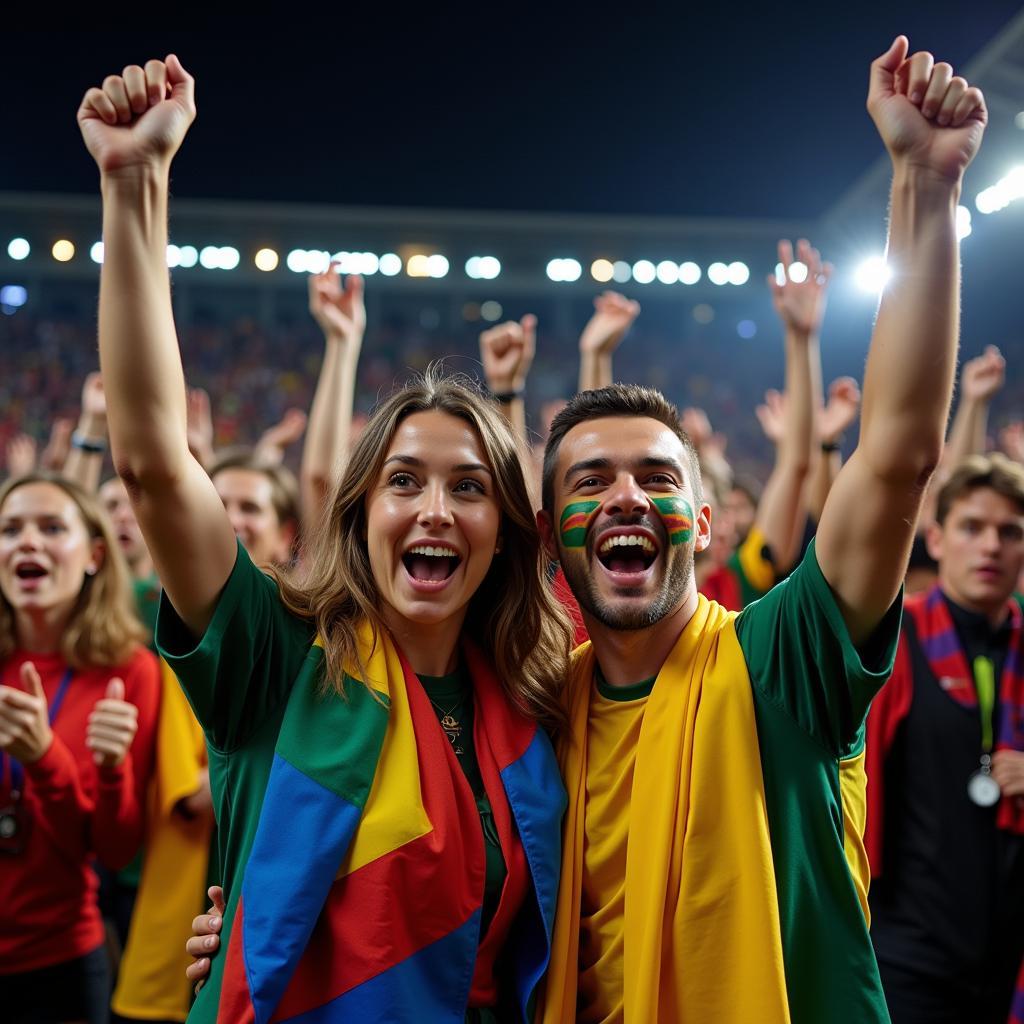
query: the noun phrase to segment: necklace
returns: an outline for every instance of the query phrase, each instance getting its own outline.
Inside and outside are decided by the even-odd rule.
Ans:
[[[448,738],[456,755],[461,755],[465,752],[458,741],[462,731],[461,723],[455,718],[453,714],[463,702],[461,698],[447,711],[428,696],[431,703],[440,715],[440,725]]]

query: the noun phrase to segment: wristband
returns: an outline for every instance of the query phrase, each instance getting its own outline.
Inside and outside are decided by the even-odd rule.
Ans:
[[[830,442],[821,442],[821,451],[824,453],[840,452],[841,444],[841,440]]]
[[[494,400],[501,404],[507,404],[518,399],[523,398],[524,392],[521,388],[516,390],[496,392],[492,390],[491,395]]]
[[[90,439],[79,433],[76,432],[72,434],[71,445],[74,448],[89,454],[104,454],[107,449],[107,443],[103,440]]]

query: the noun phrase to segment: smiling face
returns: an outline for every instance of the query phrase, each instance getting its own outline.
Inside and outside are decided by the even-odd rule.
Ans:
[[[408,415],[394,432],[380,473],[366,497],[367,547],[372,574],[382,600],[385,622],[398,634],[413,625],[462,624],[471,599],[486,576],[499,543],[501,509],[492,472],[479,437],[468,421],[433,409]]]
[[[693,558],[695,550],[704,550],[710,538],[709,511],[705,503],[695,508],[693,481],[688,478],[689,459],[681,440],[667,426],[652,418],[640,416],[611,416],[587,420],[568,431],[560,443],[554,482],[554,518],[542,512],[538,521],[550,553],[556,556],[581,607],[598,622],[615,630],[634,630],[649,627],[680,607],[693,588]]]
[[[967,492],[952,503],[941,526],[933,523],[928,529],[927,544],[929,552],[939,563],[939,581],[947,595],[963,607],[989,615],[999,613],[1011,595],[1024,565],[1024,511],[1018,503],[989,487],[982,486]]]
[[[69,616],[80,594],[87,575],[95,573],[102,562],[103,543],[91,538],[75,501],[57,485],[46,482],[32,482],[16,488],[7,497],[0,511],[0,590],[17,615],[65,610]]]

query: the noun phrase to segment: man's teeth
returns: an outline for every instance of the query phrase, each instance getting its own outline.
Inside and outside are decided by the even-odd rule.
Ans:
[[[457,551],[449,547],[429,546],[420,545],[409,550],[408,554],[413,555],[420,555],[430,557],[443,557],[454,558],[458,557]]]
[[[640,535],[616,535],[604,541],[599,548],[599,554],[605,554],[617,546],[626,547],[638,547],[645,552],[651,554],[656,554],[656,547],[647,537]]]

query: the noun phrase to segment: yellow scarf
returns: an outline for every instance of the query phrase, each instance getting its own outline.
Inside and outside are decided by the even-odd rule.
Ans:
[[[193,917],[205,909],[204,883],[207,877],[211,824],[205,820],[189,821],[174,812],[175,804],[198,789],[200,773],[207,763],[203,734],[170,667],[161,659],[162,690],[154,775],[150,790],[144,864],[129,934],[111,1006],[121,1016],[144,1020],[186,1020],[193,988],[183,972],[193,959],[183,951]]]
[[[731,614],[700,596],[698,607],[662,668],[647,704],[636,757],[633,788],[639,812],[631,816],[627,857],[624,944],[624,1024],[789,1024],[778,906],[751,685]],[[589,642],[575,652],[570,677],[570,732],[558,755],[569,798],[551,964],[537,1017],[540,1024],[565,1024],[576,1017],[587,759],[587,724],[596,660]]]

